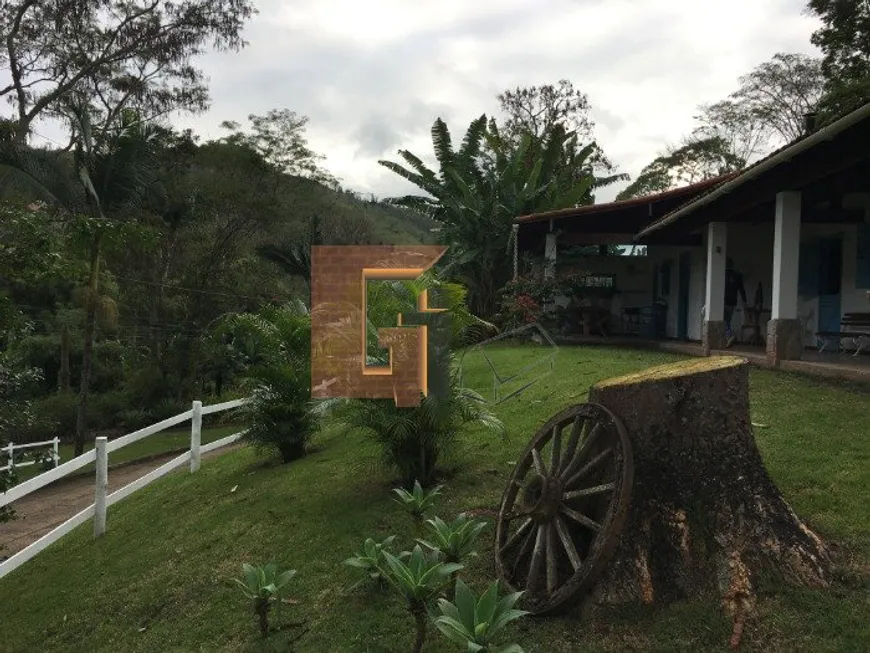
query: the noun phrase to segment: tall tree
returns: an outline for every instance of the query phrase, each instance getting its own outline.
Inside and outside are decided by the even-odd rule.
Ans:
[[[42,116],[64,114],[64,100],[74,92],[86,98],[94,109],[93,123],[105,127],[110,126],[124,107],[135,106],[144,118],[150,120],[178,109],[201,110],[209,105],[205,78],[192,62],[210,45],[219,49],[237,50],[246,44],[239,35],[246,20],[255,13],[251,0],[7,0],[0,5],[0,30],[5,38],[0,52],[0,67],[9,74],[6,83],[0,86],[0,95],[9,98],[15,109],[14,135],[21,141],[26,138],[34,121]]]
[[[628,179],[627,175],[616,173],[616,168],[606,156],[594,139],[595,125],[591,115],[591,106],[587,95],[578,89],[568,79],[561,79],[555,84],[515,88],[504,91],[497,96],[501,110],[505,117],[500,133],[517,146],[524,134],[531,135],[533,144],[543,142],[557,125],[563,132],[576,134],[578,148],[587,143],[593,143],[593,151],[590,161],[596,169],[595,188]]]
[[[846,113],[857,108],[870,101],[870,3],[865,0],[810,0],[807,9],[824,23],[812,36],[811,41],[823,51],[822,69],[825,79],[825,95],[820,105],[823,121],[829,122]]]
[[[795,140],[804,133],[804,115],[815,111],[823,91],[824,79],[820,60],[798,53],[778,53],[769,61],[764,62],[739,79],[739,88],[720,103],[702,106],[698,119],[704,136],[720,135],[731,143],[733,153],[747,160],[762,152],[772,144],[776,146]]]
[[[247,133],[241,131],[238,122],[226,121],[220,126],[231,131],[231,135],[225,138],[226,142],[244,145],[259,153],[263,159],[285,174],[308,177],[336,190],[341,189],[338,180],[319,165],[324,158],[309,148],[305,133],[308,117],[299,115],[287,109],[272,109],[264,115],[251,114],[248,118],[251,124],[251,131]]]
[[[88,283],[83,291],[85,310],[83,357],[75,441],[75,455],[83,453],[87,415],[93,346],[100,301],[99,282],[103,249],[106,239],[120,221],[128,220],[139,211],[144,200],[153,193],[156,180],[152,173],[151,149],[153,132],[130,110],[121,114],[114,130],[95,140],[88,118],[87,107],[70,107],[69,111],[80,118],[74,125],[75,147],[72,157],[60,152],[36,153],[17,141],[6,141],[0,153],[0,164],[7,173],[3,179],[7,190],[10,183],[18,185],[65,210],[70,216],[81,217],[76,221],[80,231],[88,242],[89,254]]]
[[[618,201],[647,195],[698,182],[741,169],[746,162],[732,153],[727,142],[715,136],[703,139],[690,139],[680,147],[670,149],[657,157],[643,169],[635,181],[616,196]]]

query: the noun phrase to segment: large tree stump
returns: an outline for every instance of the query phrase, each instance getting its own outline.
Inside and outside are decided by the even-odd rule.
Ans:
[[[589,400],[605,406],[623,422],[631,440],[634,463],[634,481],[627,519],[613,555],[587,597],[587,603],[666,602],[718,591],[732,611],[751,608],[757,573],[773,569],[790,582],[817,587],[827,587],[830,561],[826,547],[817,535],[805,526],[783,498],[767,472],[755,442],[749,414],[748,363],[742,358],[726,356],[687,361],[653,368],[634,374],[601,382],[591,389]]]

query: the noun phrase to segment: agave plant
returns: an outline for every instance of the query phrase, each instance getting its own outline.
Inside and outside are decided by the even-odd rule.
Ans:
[[[481,532],[486,526],[486,522],[470,519],[463,512],[450,525],[437,517],[425,521],[433,534],[434,541],[416,540],[421,544],[431,550],[441,552],[446,562],[459,563],[466,557],[478,555],[473,549]]]
[[[438,552],[425,553],[418,544],[409,555],[407,563],[386,551],[381,552],[387,564],[383,571],[384,578],[393,589],[406,599],[409,612],[414,616],[416,627],[416,636],[413,653],[421,653],[426,636],[427,620],[427,604],[448,584],[455,573],[464,567],[460,564],[443,562]]]
[[[420,524],[434,504],[435,500],[441,493],[442,486],[438,486],[429,490],[424,490],[419,481],[415,480],[412,492],[410,492],[403,488],[396,488],[392,490],[398,497],[395,501],[401,505],[409,512],[416,523]]]
[[[382,570],[384,561],[383,552],[388,550],[395,539],[395,536],[390,536],[379,543],[371,538],[366,539],[361,552],[354,556],[345,560],[343,564],[363,570],[367,578],[380,583],[384,578]],[[410,553],[404,552],[398,555],[401,558],[407,557]]]
[[[289,570],[279,573],[276,565],[270,563],[262,566],[255,566],[245,563],[243,567],[243,579],[233,579],[241,588],[245,596],[253,602],[253,609],[259,620],[259,625],[262,637],[266,637],[269,631],[268,614],[273,603],[277,603],[279,611],[284,588],[295,575],[296,570]]]
[[[451,602],[445,599],[438,599],[438,605],[441,615],[435,619],[435,626],[447,637],[471,653],[523,653],[522,648],[516,644],[494,645],[492,641],[507,624],[529,613],[513,608],[523,592],[512,593],[498,600],[499,581],[493,582],[478,601],[471,591],[460,579],[456,582],[455,601]]]

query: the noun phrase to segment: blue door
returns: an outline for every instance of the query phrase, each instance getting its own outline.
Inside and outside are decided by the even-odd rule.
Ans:
[[[688,339],[688,320],[689,294],[691,262],[691,256],[689,252],[685,252],[680,255],[679,262],[678,303],[677,338],[683,340]]]
[[[836,332],[840,330],[841,312],[842,247],[842,239],[822,239],[817,242],[818,270],[818,322],[819,331],[829,331]]]

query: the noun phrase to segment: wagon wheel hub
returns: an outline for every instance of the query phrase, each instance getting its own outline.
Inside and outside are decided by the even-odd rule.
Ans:
[[[524,487],[522,495],[522,503],[525,513],[533,517],[537,523],[544,523],[551,522],[558,515],[562,500],[562,483],[558,477],[546,475],[535,474]]]
[[[495,563],[501,578],[512,591],[524,591],[523,608],[535,614],[547,614],[567,609],[590,589],[606,565],[615,547],[627,515],[633,477],[633,464],[630,441],[622,423],[604,406],[588,403],[571,407],[555,415],[534,436],[516,465],[503,496],[496,527]]]

